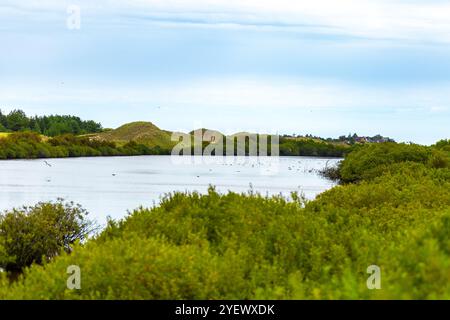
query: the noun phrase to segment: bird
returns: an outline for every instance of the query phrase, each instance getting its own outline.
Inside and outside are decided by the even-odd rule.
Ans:
[[[46,161],[44,159],[44,162],[47,166],[52,167],[52,165]]]

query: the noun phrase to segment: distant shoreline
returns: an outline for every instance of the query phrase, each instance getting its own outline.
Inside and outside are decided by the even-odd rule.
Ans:
[[[0,159],[4,160],[15,159],[40,159],[63,158],[118,156],[163,155],[171,155],[176,142],[169,145],[152,145],[133,140],[125,141],[116,140],[110,141],[83,136],[77,136],[69,134],[52,137],[46,137],[34,132],[16,132],[0,138]],[[266,143],[261,145],[258,141],[245,140],[241,146],[236,139],[227,141],[224,145],[214,145],[214,142],[202,142],[201,146],[194,143],[180,150],[180,155],[186,152],[190,155],[198,154],[200,147],[200,152],[206,152],[206,148],[211,147],[207,153],[213,155],[219,151],[221,155],[226,155],[230,151],[235,155],[243,153],[247,155],[262,153],[260,148],[264,148],[264,154],[270,156],[274,152],[281,156],[304,156],[332,158],[341,158],[353,149],[353,146],[316,141],[312,139],[303,139],[299,140],[280,137],[276,144]],[[252,151],[252,142],[257,148]],[[276,151],[271,150],[276,145]],[[227,150],[231,145],[231,150]]]
[[[44,160],[49,159],[47,160],[64,159],[80,159],[87,158],[85,159],[98,158],[124,158],[131,157],[129,158],[144,157],[171,157],[171,154],[159,154],[157,155],[122,155],[100,156],[83,156],[63,157],[41,158],[26,158],[4,159],[0,159],[0,162],[11,161],[21,161],[26,160],[30,161],[35,160]],[[327,159],[344,159],[344,157],[332,156],[320,156],[298,155],[290,155],[268,156],[251,156],[247,155],[243,156],[233,155],[213,156],[203,155],[179,155],[176,157],[237,157],[254,158],[252,157],[262,158],[266,157],[270,158],[274,157],[285,158],[304,158]]]

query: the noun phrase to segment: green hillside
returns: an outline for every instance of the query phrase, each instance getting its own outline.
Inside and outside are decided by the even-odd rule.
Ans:
[[[143,145],[150,148],[157,148],[166,151],[158,154],[170,154],[170,150],[180,141],[171,141],[172,132],[160,129],[151,122],[133,122],[124,125],[116,129],[105,131],[101,133],[86,135],[92,140],[99,140],[114,143],[119,147],[131,142]],[[317,139],[308,138],[302,139],[293,139],[284,136],[280,136],[280,155],[293,156],[316,156],[341,157],[345,154],[350,151],[350,146],[339,142],[331,142],[323,140],[317,141]],[[245,152],[249,151],[250,143],[247,137],[254,141],[256,135],[246,132],[241,132],[227,136],[218,131],[204,128],[201,128],[184,134],[191,137],[190,143],[192,147],[195,145],[194,137],[194,133],[200,131],[204,134],[202,148],[204,148],[211,143],[216,143],[220,140],[216,140],[220,135],[224,135],[224,146],[229,138],[235,141],[241,141],[242,137],[246,142]],[[268,136],[259,134],[260,138]],[[182,141],[189,141],[185,137]]]
[[[134,122],[126,124],[116,129],[91,136],[98,139],[116,143],[122,145],[131,141],[151,147],[172,148],[175,143],[171,141],[171,132],[169,131],[162,130],[150,122],[145,122]]]

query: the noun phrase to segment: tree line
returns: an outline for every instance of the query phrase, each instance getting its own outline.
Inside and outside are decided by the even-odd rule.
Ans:
[[[103,131],[102,125],[92,120],[83,120],[76,116],[64,115],[37,116],[31,117],[27,116],[23,110],[17,109],[5,114],[0,109],[0,132],[11,132],[32,131],[43,135],[52,137],[64,134],[72,134],[77,135],[93,133],[97,133]]]
[[[148,155],[171,155],[171,148],[157,146],[152,147],[132,141],[120,146],[114,142],[97,139],[85,136],[76,136],[72,134],[65,134],[52,137],[45,137],[36,132],[28,131],[26,132],[15,132],[5,137],[0,138],[0,159],[26,159],[49,158],[84,157],[107,156],[125,156]],[[313,140],[299,141],[280,140],[280,156],[310,156],[333,157],[341,157],[352,150],[350,147],[312,141]],[[246,140],[245,150],[240,151],[237,147],[237,141],[234,141],[234,155],[240,155],[242,151],[244,155],[249,155],[249,142]],[[209,143],[203,143],[202,150],[205,150],[209,145]],[[223,154],[227,155],[226,145],[224,145]],[[268,156],[270,156],[271,145],[269,144]],[[192,154],[195,154],[194,146],[192,146]]]
[[[0,159],[25,159],[48,158],[85,157],[108,156],[119,156],[152,155],[167,154],[171,151],[163,149],[157,146],[152,148],[132,141],[122,146],[118,146],[113,142],[91,139],[87,137],[76,136],[69,134],[48,138],[44,138],[36,132],[17,132],[0,139]]]

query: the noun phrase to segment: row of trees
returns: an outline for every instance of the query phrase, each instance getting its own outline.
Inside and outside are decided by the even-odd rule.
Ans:
[[[326,142],[316,141],[312,139],[300,140],[296,140],[284,138],[280,138],[280,155],[285,156],[307,156],[330,157],[342,157],[346,154],[351,151],[352,148],[347,145]]]
[[[72,134],[76,135],[101,132],[103,129],[101,124],[91,120],[86,121],[74,116],[63,116],[57,115],[28,117],[24,111],[20,110],[14,110],[5,115],[0,109],[0,132],[8,132],[31,131],[48,136],[55,136],[63,134]]]
[[[294,134],[292,135],[284,135],[283,138],[289,139],[293,139],[304,138],[319,141],[324,141],[330,143],[344,143],[352,145],[359,143],[376,143],[391,142],[395,142],[395,140],[391,138],[383,136],[379,134],[372,136],[360,136],[356,133],[352,134],[350,132],[347,136],[343,135],[336,138],[322,138],[322,137],[310,134],[307,134],[303,136]]]
[[[249,134],[248,136],[243,135],[239,137],[222,137],[222,142],[218,141],[213,142],[203,141],[200,150],[198,143],[192,138],[191,142],[179,147],[180,154],[187,155],[199,154],[206,155],[225,155],[229,154],[250,156],[259,155],[265,155],[272,156],[279,149],[279,156],[301,156],[324,157],[344,157],[347,153],[351,151],[354,146],[350,146],[345,144],[332,143],[321,140],[315,140],[311,138],[298,140],[283,136],[279,137],[274,141],[272,136],[265,136],[257,134],[253,135]]]
[[[110,142],[90,139],[86,137],[78,137],[71,134],[62,135],[45,140],[38,134],[34,132],[17,132],[0,139],[0,159],[25,159],[48,158],[84,157],[107,156],[123,156],[167,154],[171,150],[164,150],[158,147],[152,148],[132,141],[122,146],[117,146],[114,142]]]

